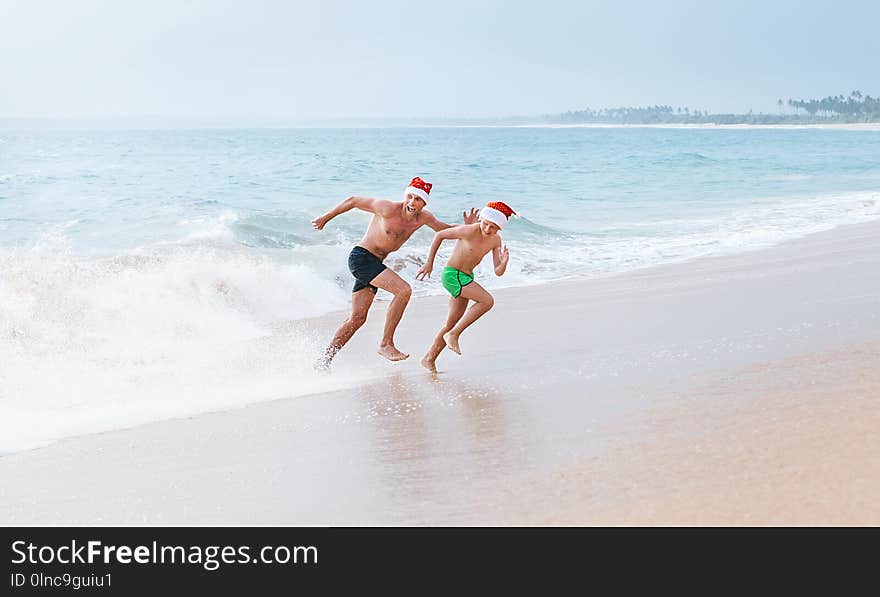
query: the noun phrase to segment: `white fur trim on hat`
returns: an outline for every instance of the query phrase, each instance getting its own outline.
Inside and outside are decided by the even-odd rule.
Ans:
[[[429,195],[423,190],[413,186],[409,186],[405,189],[404,198],[406,198],[406,195],[411,193],[423,199],[427,204]]]
[[[498,225],[502,230],[508,221],[507,216],[502,212],[494,208],[485,205],[480,212],[480,219],[486,220]]]

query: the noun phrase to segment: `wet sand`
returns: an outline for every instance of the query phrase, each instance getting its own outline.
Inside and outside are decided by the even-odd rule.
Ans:
[[[446,314],[442,296],[413,301],[400,329],[399,345],[414,356],[402,364],[383,363],[374,353],[384,314],[383,304],[337,359],[336,368],[375,362],[376,378],[355,389],[300,397],[61,441],[47,447],[0,457],[0,524],[879,524],[880,482],[877,433],[880,409],[880,223],[842,227],[762,251],[653,268],[602,279],[573,279],[540,286],[497,291],[496,308],[461,338],[464,355],[442,354],[436,380],[418,366],[418,359]],[[338,313],[305,323],[305,331],[328,335],[344,315]]]
[[[626,421],[627,430],[607,429],[615,437],[601,455],[571,462],[548,475],[539,475],[522,483],[538,505],[537,496],[555,489],[554,509],[534,519],[537,524],[697,525],[880,525],[880,377],[875,370],[880,354],[880,343],[871,343],[833,352],[758,364],[671,397],[669,403]]]

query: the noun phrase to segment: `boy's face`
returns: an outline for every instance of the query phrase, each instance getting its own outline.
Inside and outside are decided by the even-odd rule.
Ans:
[[[499,226],[496,224],[487,220],[481,219],[480,224],[481,230],[484,235],[492,235],[497,234],[500,230]]]
[[[405,211],[411,215],[416,215],[425,207],[426,203],[422,198],[412,193],[407,193],[405,197]]]

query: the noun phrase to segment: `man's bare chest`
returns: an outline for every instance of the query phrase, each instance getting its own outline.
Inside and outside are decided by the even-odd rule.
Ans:
[[[377,228],[381,234],[390,240],[406,240],[422,225],[395,220],[383,219],[378,224]]]

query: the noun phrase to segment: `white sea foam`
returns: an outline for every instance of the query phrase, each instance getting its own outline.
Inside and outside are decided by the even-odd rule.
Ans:
[[[732,206],[726,212],[714,217],[692,216],[681,212],[678,217],[647,220],[619,221],[612,227],[581,234],[563,234],[523,238],[516,233],[516,220],[504,234],[511,251],[511,261],[504,278],[496,278],[492,270],[491,257],[487,257],[476,271],[479,281],[490,288],[531,285],[574,275],[590,277],[621,273],[636,269],[706,257],[763,249],[791,240],[844,225],[880,219],[880,193],[860,192],[785,198],[762,198]],[[406,247],[408,259],[398,259],[403,277],[412,281],[427,248]],[[428,294],[442,292],[436,285],[414,282],[417,293]],[[446,247],[446,253],[439,253],[437,264],[442,264],[451,247]]]
[[[346,371],[328,377],[317,374],[311,366],[326,338],[312,337],[290,323],[347,306],[348,295],[338,285],[315,274],[310,267],[239,248],[185,245],[133,252],[102,258],[76,256],[62,236],[45,237],[33,248],[0,250],[0,452],[32,447],[60,437],[115,428],[153,420],[342,387],[369,376],[370,371]]]
[[[311,365],[327,338],[310,336],[296,322],[348,306],[351,280],[344,261],[352,240],[345,235],[330,237],[328,244],[298,245],[285,249],[246,248],[234,238],[239,215],[223,211],[218,216],[182,222],[181,240],[154,244],[98,257],[75,252],[65,235],[77,226],[75,219],[53,227],[33,246],[0,250],[0,452],[27,448],[62,437],[265,400],[300,395],[359,383],[376,373],[366,370],[339,371],[329,377],[317,375]],[[870,192],[784,199],[763,199],[736,205],[717,217],[679,215],[655,220],[617,221],[615,227],[582,234],[564,233],[515,221],[504,234],[513,256],[506,276],[496,279],[488,256],[476,272],[479,281],[490,288],[534,284],[571,275],[601,276],[654,265],[761,248],[844,224],[880,218],[880,196]],[[413,280],[427,252],[427,235],[421,235],[388,260],[388,264],[413,283],[417,295],[443,293],[436,276],[427,283]],[[453,244],[446,242],[436,262],[438,272]]]

